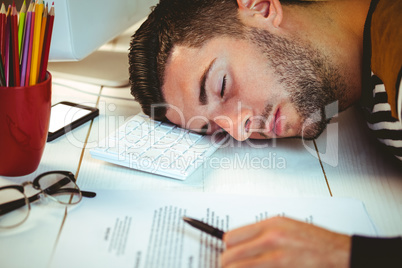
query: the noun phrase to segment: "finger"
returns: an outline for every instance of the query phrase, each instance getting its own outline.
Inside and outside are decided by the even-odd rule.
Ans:
[[[283,221],[283,217],[273,217],[260,222],[242,227],[226,232],[223,239],[226,244],[227,248],[234,246],[256,237],[262,232],[270,228],[270,226],[280,225],[283,224],[279,221]]]
[[[227,248],[229,248],[236,245],[244,242],[253,238],[257,236],[261,233],[263,229],[263,226],[262,221],[258,223],[249,225],[242,227],[226,232],[223,238],[223,239],[226,244]]]
[[[226,265],[243,259],[247,259],[255,257],[259,255],[268,253],[276,250],[281,246],[283,235],[277,232],[273,231],[273,232],[266,231],[252,239],[248,240],[244,242],[231,247],[226,250],[222,255],[221,259],[222,265]]]

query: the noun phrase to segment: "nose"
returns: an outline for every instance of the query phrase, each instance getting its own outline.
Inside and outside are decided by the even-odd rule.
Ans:
[[[251,133],[248,129],[248,126],[245,124],[248,124],[249,120],[253,115],[251,109],[243,108],[241,106],[237,106],[241,109],[234,109],[225,113],[221,115],[216,116],[213,121],[220,127],[226,131],[230,135],[234,138],[239,141],[243,141],[250,137]]]

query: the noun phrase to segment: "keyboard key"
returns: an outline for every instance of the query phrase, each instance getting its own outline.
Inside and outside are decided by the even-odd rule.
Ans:
[[[176,127],[172,129],[169,133],[171,134],[175,134],[179,136],[183,136],[184,134],[188,132],[189,131],[181,128]]]
[[[140,155],[146,151],[144,149],[146,148],[140,147],[141,148],[132,147],[130,149],[129,147],[126,151],[127,154],[132,154],[140,156]]]
[[[145,152],[145,153],[141,155],[141,158],[149,158],[153,160],[155,160],[157,159],[163,154],[164,150],[160,149],[159,149],[154,148],[150,149],[146,151]]]
[[[155,142],[160,140],[160,139],[166,135],[166,134],[162,132],[158,132],[154,131],[154,132],[149,133],[149,138]]]
[[[165,156],[172,162],[177,158],[183,154],[180,152],[169,149],[168,150],[164,152],[164,156]]]
[[[161,140],[157,142],[152,146],[158,149],[167,149],[171,147],[172,145],[172,143],[170,142],[164,142],[164,140]]]
[[[167,136],[166,134],[164,138],[172,141],[177,141],[181,139],[182,137],[183,136],[177,133],[173,133],[171,132],[167,134]]]
[[[166,134],[167,133],[175,127],[174,125],[166,123],[162,123],[164,124],[160,124],[157,129],[158,130],[162,131]]]
[[[124,128],[121,129],[125,130],[123,131],[130,132],[138,128],[142,123],[143,122],[134,121],[130,121],[126,123]]]
[[[178,152],[182,152],[182,153],[188,150],[189,146],[187,146],[180,144],[177,144],[173,145],[170,149]]]
[[[187,148],[191,147],[192,146],[197,142],[193,140],[192,140],[189,138],[185,136],[186,137],[184,137],[178,141],[177,140],[177,144],[178,144],[185,146]]]

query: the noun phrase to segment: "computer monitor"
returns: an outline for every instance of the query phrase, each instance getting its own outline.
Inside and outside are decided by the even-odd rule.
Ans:
[[[44,2],[51,6],[54,1],[55,11],[55,18],[49,58],[50,62],[48,69],[52,72],[60,74],[65,74],[69,78],[89,78],[88,82],[100,84],[104,85],[105,81],[101,80],[97,82],[97,78],[90,76],[94,75],[104,79],[105,75],[110,76],[113,80],[113,71],[118,75],[121,73],[119,68],[127,68],[127,52],[114,55],[106,53],[93,53],[100,47],[120,34],[140,20],[146,17],[150,12],[150,7],[157,4],[160,0],[51,0]],[[24,0],[14,0],[19,12]],[[122,63],[114,69],[109,62],[102,63],[102,61],[108,61],[113,60],[114,66],[120,62]],[[12,4],[13,0],[0,0],[7,5]],[[110,86],[122,86],[121,82],[114,83],[111,81]],[[98,72],[96,68],[101,68],[107,66],[110,68],[106,70],[101,70]],[[122,74],[128,82],[128,70],[125,69],[127,73]],[[31,0],[26,0],[27,8]],[[76,60],[77,63],[67,64]]]
[[[101,46],[112,39],[137,22],[145,17],[150,11],[150,7],[156,4],[158,0],[58,0],[53,0],[56,7],[56,15],[54,25],[53,35],[50,52],[50,61],[57,61],[81,60],[89,55]]]
[[[128,60],[128,54],[129,42],[127,42],[127,50],[122,52],[95,51],[100,47],[120,34],[137,22],[145,18],[151,12],[150,8],[158,3],[158,0],[54,0],[54,3],[57,8],[50,52],[50,61],[48,69],[51,73],[60,77],[106,86],[111,87],[120,87],[125,86],[129,83]],[[79,61],[77,62],[67,62],[69,61]]]

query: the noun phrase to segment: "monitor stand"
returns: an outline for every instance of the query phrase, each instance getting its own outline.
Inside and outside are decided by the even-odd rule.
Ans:
[[[99,85],[110,87],[123,87],[129,85],[129,75],[128,52],[116,52],[97,50],[82,60],[71,62],[49,62],[48,66],[48,70],[53,76]]]

